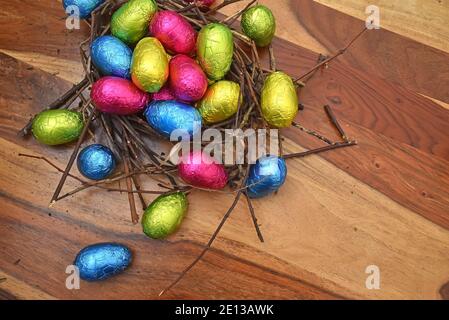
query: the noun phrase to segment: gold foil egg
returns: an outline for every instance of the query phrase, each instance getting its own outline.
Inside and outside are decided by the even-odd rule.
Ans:
[[[297,114],[298,108],[298,99],[295,86],[290,76],[282,72],[274,72],[267,77],[264,83],[261,95],[261,107],[263,116],[267,123],[275,127],[280,128],[289,127]]]
[[[34,137],[41,143],[48,145],[58,145],[74,141],[78,139],[84,127],[83,119],[80,113],[68,110],[48,110],[40,113],[35,117],[32,123],[32,132]]]
[[[131,75],[133,83],[142,90],[150,93],[154,93],[159,91],[167,81],[169,73],[169,62],[165,50],[160,42],[155,38],[151,37],[147,37],[138,42],[134,50],[131,68]]]
[[[145,211],[142,217],[142,222],[143,232],[149,237],[155,239],[160,239],[165,238],[175,232],[181,223],[187,211],[188,205],[188,201],[185,193],[181,192],[170,194],[162,195],[154,200]]]
[[[129,45],[134,45],[148,33],[149,24],[152,18],[157,11],[157,3],[153,0],[130,0],[121,6],[113,15],[111,19],[111,33],[113,35]]]
[[[215,123],[223,121],[234,115],[238,110],[240,91],[240,85],[235,82],[224,80],[222,80],[215,83],[210,86],[201,100],[197,104],[198,109],[203,119],[207,123]]]
[[[197,42],[197,57],[203,69],[209,78],[213,80],[220,80],[226,75],[230,68],[232,63],[234,47],[232,31],[227,26],[217,23],[211,23],[202,28],[198,35]]]
[[[265,6],[261,5],[256,5],[246,10],[242,16],[241,22],[241,26],[244,33],[246,35],[253,40],[254,40],[257,46],[262,47],[268,46],[271,42],[275,34],[276,28],[276,24],[275,19],[270,9]]]

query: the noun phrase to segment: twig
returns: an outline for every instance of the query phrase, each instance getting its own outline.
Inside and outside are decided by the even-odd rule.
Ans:
[[[264,239],[261,231],[258,222],[252,202],[246,190],[245,192],[245,196],[247,200],[248,207],[251,215],[256,232],[261,243],[262,242],[263,244],[264,240]]]
[[[348,141],[350,142],[338,143],[334,144],[315,149],[309,150],[304,152],[288,154],[283,156],[284,159],[299,158],[308,156],[314,154],[316,154],[340,148],[348,147],[352,146],[357,145],[357,141]]]
[[[128,192],[128,197],[131,215],[131,219],[134,224],[137,224],[139,221],[139,217],[136,210],[134,195],[131,191],[132,189],[132,181],[131,177],[127,177],[126,180],[126,184]],[[127,135],[125,130],[123,130],[123,134],[122,138],[123,142],[123,149],[124,155],[123,153],[124,170],[126,175],[129,175],[130,171],[130,165],[128,144],[130,143]]]
[[[340,125],[333,112],[329,105],[325,105],[324,108],[330,120],[335,127],[338,131],[339,132],[341,137],[344,141],[348,142],[348,138],[346,134]]]

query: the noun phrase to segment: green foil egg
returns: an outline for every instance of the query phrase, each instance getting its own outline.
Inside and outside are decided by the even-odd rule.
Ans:
[[[245,35],[254,40],[257,46],[262,47],[268,46],[271,42],[275,34],[276,28],[276,22],[274,17],[270,9],[265,6],[261,5],[257,5],[252,7],[245,11],[243,15],[242,14],[241,25],[242,29]]]
[[[111,34],[129,45],[134,45],[148,33],[149,24],[152,18],[157,11],[158,7],[154,0],[130,0],[121,6],[113,15],[111,19]]]
[[[181,223],[187,211],[188,206],[188,202],[186,194],[182,192],[177,192],[177,193],[166,195],[162,195],[155,199],[144,212],[141,223],[142,223],[143,231],[148,237],[155,239],[163,239],[175,232]]]
[[[197,104],[198,109],[203,119],[207,123],[215,123],[223,121],[231,117],[237,112],[238,108],[240,92],[240,85],[235,82],[225,80],[221,80],[210,86],[201,100]]]
[[[84,127],[83,117],[80,113],[67,110],[48,110],[40,113],[35,117],[32,123],[32,132],[34,137],[41,143],[48,145],[58,145],[74,141],[78,139]]]
[[[294,119],[298,111],[298,98],[295,86],[290,76],[282,72],[274,72],[267,77],[262,88],[261,99],[261,104],[262,114],[267,123],[268,123],[272,126],[279,128],[289,127]]]
[[[221,80],[228,72],[231,66],[233,58],[234,45],[232,32],[227,26],[217,23],[211,23],[202,28],[198,35],[197,42],[197,57],[200,64],[210,80]]]
[[[158,39],[151,37],[147,37],[141,40],[140,40],[134,50],[131,67],[131,75],[133,83],[142,90],[150,93],[154,93],[159,91],[168,79],[169,71],[169,60],[164,48]]]

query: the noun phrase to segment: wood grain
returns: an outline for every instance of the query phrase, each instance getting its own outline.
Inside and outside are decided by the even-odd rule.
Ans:
[[[330,104],[349,135],[359,141],[360,146],[299,160],[288,160],[288,182],[277,195],[253,202],[267,242],[258,243],[245,203],[240,203],[220,235],[213,249],[166,298],[191,299],[214,298],[335,299],[347,298],[430,299],[447,298],[447,284],[449,280],[449,194],[449,171],[448,110],[420,95],[425,91],[420,83],[406,84],[401,77],[391,78],[383,76],[384,68],[372,73],[366,71],[367,55],[363,50],[352,50],[351,60],[345,56],[313,79],[301,93],[301,100],[306,106],[296,119],[303,125],[338,139],[322,110],[322,104]],[[152,241],[143,236],[139,227],[130,223],[126,195],[92,190],[67,198],[49,210],[48,201],[60,176],[43,162],[17,156],[22,152],[47,156],[63,167],[72,146],[53,148],[39,145],[32,139],[22,140],[15,134],[29,117],[70,87],[76,79],[77,41],[83,38],[85,30],[66,33],[63,22],[53,18],[62,13],[59,4],[49,0],[19,3],[28,10],[18,12],[14,7],[19,2],[12,0],[0,20],[13,24],[24,33],[21,43],[11,44],[14,33],[0,34],[0,93],[0,235],[0,276],[8,279],[0,283],[0,298],[153,299],[199,252],[232,200],[231,195],[195,191],[189,198],[190,210],[180,230],[166,241]],[[325,28],[318,34],[309,10],[322,19],[330,19],[328,24],[347,26],[348,17],[319,4],[300,2],[309,18],[300,21],[305,25],[290,40],[300,42],[302,32],[309,33],[304,45],[317,48],[314,52],[278,38],[275,43],[278,66],[294,75],[299,75],[313,65],[322,48],[336,49],[346,44],[342,33]],[[101,283],[81,283],[81,290],[66,290],[65,285],[65,270],[80,248],[93,242],[120,241],[130,246],[136,259],[128,271],[114,279]],[[295,129],[287,129],[284,144],[286,153],[320,145]],[[280,21],[280,32],[284,37],[299,24],[283,2],[265,0],[277,12],[285,12]],[[381,290],[369,290],[365,288],[366,267],[373,264],[381,269]],[[441,84],[446,82],[443,64],[448,62],[446,54],[432,66],[423,65],[424,72],[441,70]],[[403,43],[411,40],[391,33],[391,46],[399,55]],[[435,49],[416,42],[410,49],[431,56]],[[390,52],[379,50],[377,60],[390,60]],[[435,89],[427,95],[436,100],[439,91]],[[370,33],[365,41],[381,41]],[[145,188],[156,188],[151,181],[144,181]],[[70,179],[64,191],[77,185]],[[39,26],[49,34],[43,35],[35,30]],[[64,69],[65,63],[75,69],[73,73]],[[390,73],[402,72],[401,65]],[[266,58],[267,52],[261,49],[261,56]],[[362,41],[355,49],[366,46]]]

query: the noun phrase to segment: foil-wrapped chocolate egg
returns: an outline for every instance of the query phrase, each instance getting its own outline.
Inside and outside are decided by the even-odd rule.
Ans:
[[[235,82],[225,80],[221,80],[211,85],[207,90],[203,98],[197,104],[198,109],[203,119],[207,123],[215,123],[223,121],[229,118],[237,112],[239,103],[240,89],[240,85]]]
[[[129,45],[134,45],[146,35],[148,31],[149,24],[154,15],[157,11],[157,3],[153,0],[130,0],[121,6],[113,15],[111,19],[111,34]]]
[[[161,90],[157,92],[152,94],[152,100],[158,101],[161,100],[176,100],[176,98],[173,93],[169,85],[165,85],[165,86],[161,88]]]
[[[198,35],[197,42],[197,56],[201,66],[211,80],[219,80],[223,78],[230,69],[232,63],[234,47],[233,36],[231,30],[225,25],[218,23],[211,23],[202,28]]]
[[[143,231],[148,237],[155,239],[162,239],[174,233],[180,225],[188,209],[188,202],[186,194],[182,192],[177,192],[172,194],[162,195],[155,199],[148,207],[143,214],[141,222],[142,223]]]
[[[195,108],[187,104],[172,100],[162,101],[152,101],[148,106],[144,113],[148,123],[154,129],[160,134],[169,139],[171,135],[176,129],[176,135],[184,139],[188,139],[201,130],[202,122],[201,116]]]
[[[127,45],[117,38],[107,35],[101,36],[94,40],[91,46],[91,53],[92,61],[102,75],[109,75],[130,79],[130,72],[132,56],[132,50]]]
[[[200,6],[209,7],[213,5],[215,1],[216,0],[184,0],[187,2],[192,3],[196,1]]]
[[[129,80],[117,77],[108,76],[100,79],[93,84],[91,92],[91,98],[93,103],[97,109],[103,112],[121,115],[129,115],[142,111],[148,103],[150,98],[150,95],[140,90]]]
[[[228,179],[228,175],[223,165],[217,162],[210,156],[200,151],[194,151],[189,154],[182,157],[180,162],[178,165],[178,173],[180,178],[188,184],[196,187],[215,190],[222,189],[227,185]]]
[[[107,279],[124,271],[130,264],[132,260],[132,253],[126,246],[116,243],[99,243],[97,244],[91,245],[84,248],[79,252],[75,259],[74,264],[79,270],[80,278],[87,281],[98,281]]]
[[[241,21],[241,26],[244,33],[246,35],[253,40],[254,40],[257,46],[262,47],[268,46],[271,42],[275,34],[276,28],[276,22],[271,10],[263,5],[257,5],[248,9],[243,13]]]
[[[298,111],[298,98],[295,86],[290,76],[282,72],[274,72],[267,77],[264,83],[261,95],[261,108],[264,119],[272,126],[279,128],[289,127],[294,119]]]
[[[177,100],[183,101],[188,103],[195,102],[201,99],[207,90],[208,84],[207,78],[202,69],[195,60],[185,55],[180,54],[172,58],[169,65],[170,75],[170,79],[169,81],[171,89]]]
[[[77,161],[77,166],[80,173],[84,176],[90,179],[95,180],[101,180],[107,178],[114,170],[116,166],[115,158],[111,150],[107,147],[100,144],[94,144],[88,146],[81,150],[78,156]]]
[[[63,109],[64,110],[49,110],[41,112],[33,119],[32,126],[32,132],[34,137],[41,143],[48,145],[58,145],[74,141],[78,139],[84,127],[83,119],[81,113]]]
[[[151,21],[150,26],[150,34],[161,42],[166,50],[175,54],[184,54],[189,55],[194,51],[196,42],[196,32],[188,21],[177,12],[169,10],[165,10],[157,12]]]
[[[260,198],[268,195],[278,190],[285,182],[287,173],[287,167],[284,159],[276,156],[266,156],[257,160],[255,164],[251,165],[248,178],[246,184],[249,197],[254,198]]]
[[[89,18],[91,14],[98,6],[102,4],[105,0],[63,0],[63,5],[66,10],[72,6],[76,7],[79,13],[79,18],[84,19]],[[76,13],[72,11],[67,13],[73,14]]]
[[[169,62],[164,48],[157,38],[147,37],[138,42],[134,50],[131,69],[132,77],[132,81],[142,90],[150,93],[154,93],[159,91],[167,81],[169,74]]]

